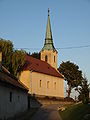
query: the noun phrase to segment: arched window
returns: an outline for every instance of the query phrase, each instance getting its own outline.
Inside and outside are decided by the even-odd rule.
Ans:
[[[47,87],[49,90],[49,81],[47,81]]]
[[[55,61],[55,55],[54,57],[54,63]]]
[[[56,82],[54,82],[54,88],[56,91]]]
[[[40,79],[40,87],[42,87],[42,81]]]
[[[48,59],[47,54],[45,57],[45,60],[47,63]]]

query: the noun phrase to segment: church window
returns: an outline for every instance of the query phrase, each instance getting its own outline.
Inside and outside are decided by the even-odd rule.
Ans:
[[[12,102],[12,92],[10,92],[10,102]]]
[[[56,81],[54,84],[54,88],[56,91]]]
[[[42,81],[40,79],[40,87],[42,87]]]
[[[47,54],[45,57],[45,60],[47,63],[48,59]]]
[[[54,63],[55,61],[55,55],[54,57]]]
[[[49,90],[49,81],[47,81],[47,87]]]

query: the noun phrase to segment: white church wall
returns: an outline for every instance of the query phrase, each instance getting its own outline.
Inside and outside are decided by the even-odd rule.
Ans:
[[[29,80],[28,79],[30,80],[30,87],[29,91],[31,94],[35,94],[44,96],[59,97],[64,97],[63,92],[63,79],[58,77],[53,76],[44,74],[43,73],[33,72],[31,73],[30,71],[30,77],[25,79]],[[40,84],[40,79],[41,81],[41,87]],[[56,89],[55,86],[55,82],[56,84]],[[49,81],[49,86],[48,84]]]

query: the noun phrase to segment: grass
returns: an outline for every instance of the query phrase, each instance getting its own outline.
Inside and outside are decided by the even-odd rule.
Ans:
[[[62,116],[62,120],[81,120],[86,116],[84,115],[90,114],[90,104],[84,104],[80,103],[75,105],[70,105],[65,108],[67,109],[63,111],[59,111],[60,113],[61,118]],[[90,118],[88,119],[86,120],[90,120]]]

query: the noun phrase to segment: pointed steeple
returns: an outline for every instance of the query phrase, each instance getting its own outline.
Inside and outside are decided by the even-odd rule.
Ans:
[[[48,17],[47,24],[46,33],[44,46],[42,50],[55,50],[55,48],[53,44],[53,40],[52,36],[51,27],[49,15],[49,8],[48,10]]]

